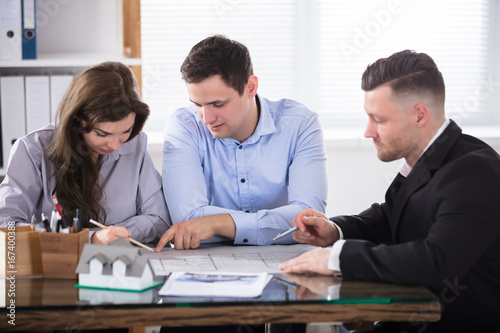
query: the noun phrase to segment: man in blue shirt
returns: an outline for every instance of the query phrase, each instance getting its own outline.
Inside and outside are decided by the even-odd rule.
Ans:
[[[310,208],[324,212],[327,198],[327,181],[326,156],[322,131],[317,114],[311,111],[301,104],[291,100],[270,101],[257,94],[258,79],[253,73],[253,67],[248,49],[243,45],[224,36],[216,35],[203,40],[193,47],[181,67],[182,76],[185,81],[192,106],[179,109],[171,116],[165,128],[162,178],[165,196],[174,225],[163,235],[156,248],[159,252],[169,240],[178,249],[197,248],[202,240],[218,241],[231,240],[236,244],[268,245],[274,243],[293,243],[291,234],[273,243],[273,238],[280,232],[289,228],[294,216],[303,209]]]

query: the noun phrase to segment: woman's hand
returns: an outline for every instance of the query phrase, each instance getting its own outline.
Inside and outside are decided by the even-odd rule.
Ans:
[[[96,244],[106,244],[119,238],[124,238],[128,239],[132,237],[131,236],[127,229],[124,227],[109,226],[107,229],[103,229],[95,232],[94,233],[91,238],[91,243]]]

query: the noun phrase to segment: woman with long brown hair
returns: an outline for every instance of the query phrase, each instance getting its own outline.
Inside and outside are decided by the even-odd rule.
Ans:
[[[106,243],[120,237],[130,237],[145,242],[155,242],[171,224],[162,192],[160,176],[154,166],[147,148],[146,134],[141,131],[150,111],[148,105],[141,101],[134,75],[127,66],[116,62],[106,62],[86,69],[74,78],[60,104],[56,123],[30,133],[16,142],[12,149],[6,176],[0,187],[0,226],[14,220],[17,225],[33,224],[38,228],[42,228],[41,213],[49,214],[54,208],[52,196],[56,195],[65,218],[71,224],[78,208],[83,211],[83,227],[94,227],[88,221],[93,219],[111,227],[103,230],[96,228],[91,229],[91,241],[97,243]]]

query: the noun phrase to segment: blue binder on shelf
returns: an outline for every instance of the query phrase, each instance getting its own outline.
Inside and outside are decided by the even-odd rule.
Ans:
[[[0,0],[0,61],[5,60],[11,61],[14,60],[22,60],[21,14],[21,0]]]
[[[36,19],[36,0],[22,0],[22,59],[37,59],[37,42]]]

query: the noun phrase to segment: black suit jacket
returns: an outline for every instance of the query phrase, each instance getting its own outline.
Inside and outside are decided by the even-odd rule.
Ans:
[[[468,325],[476,326],[480,323],[491,322],[492,326],[497,324],[500,313],[500,157],[491,147],[476,138],[462,134],[459,127],[452,121],[445,130],[421,157],[406,179],[399,173],[386,193],[386,203],[375,204],[357,216],[339,216],[331,219],[342,229],[346,241],[339,256],[343,278],[428,286],[439,298],[444,312],[439,326],[461,329]]]

